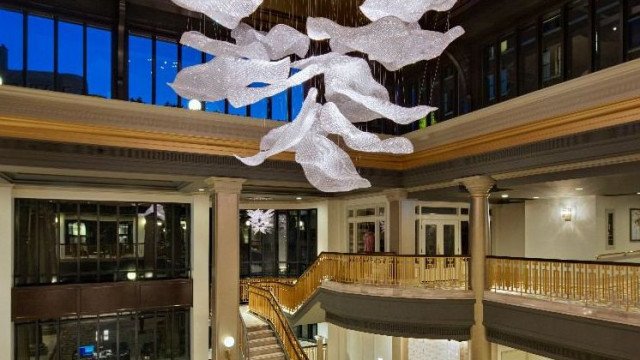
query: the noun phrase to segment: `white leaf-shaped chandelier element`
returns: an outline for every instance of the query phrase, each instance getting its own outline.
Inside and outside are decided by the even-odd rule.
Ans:
[[[263,0],[171,0],[177,5],[189,10],[202,13],[221,25],[229,29],[233,29],[237,27],[239,23],[243,18],[247,17],[257,10],[258,7],[262,4]]]
[[[370,60],[377,61],[391,71],[396,71],[405,66],[424,60],[429,60],[440,56],[447,46],[453,41],[462,35],[464,31],[461,27],[457,26],[444,33],[419,29],[419,25],[415,23],[406,23],[394,16],[387,16],[365,26],[356,28],[344,27],[331,20],[323,18],[307,18],[307,31],[310,38],[314,40],[325,40],[330,39],[331,50],[341,54],[357,51],[367,54]]]
[[[231,37],[235,39],[238,46],[251,46],[257,44],[261,44],[269,55],[271,60],[279,60],[287,56],[294,54],[301,58],[305,57],[308,52],[310,45],[310,38],[289,26],[281,24],[276,25],[266,34],[256,30],[244,23],[241,24],[231,32]]]
[[[257,166],[273,155],[286,151],[292,151],[310,183],[319,190],[327,192],[340,192],[370,187],[370,182],[361,176],[347,153],[334,141],[336,137],[343,139],[346,146],[357,151],[405,154],[413,152],[413,146],[408,139],[401,137],[382,139],[376,135],[359,130],[352,124],[380,118],[387,118],[399,124],[408,124],[424,117],[436,108],[426,106],[404,107],[391,103],[388,89],[376,81],[366,60],[345,55],[355,51],[368,55],[369,60],[377,61],[393,72],[407,65],[439,56],[450,43],[465,32],[458,26],[444,33],[422,30],[417,22],[427,10],[446,11],[454,5],[454,0],[366,0],[360,9],[374,22],[364,27],[354,28],[343,27],[330,20],[321,18],[307,18],[307,36],[286,25],[276,25],[267,34],[239,21],[257,9],[263,0],[172,0],[177,4],[190,10],[203,12],[215,21],[231,29],[235,44],[211,39],[197,32],[188,32],[183,35],[181,43],[214,56],[213,60],[181,70],[171,85],[181,97],[205,101],[227,100],[234,107],[246,106],[304,83],[318,75],[324,75],[324,105],[318,103],[318,92],[314,87],[309,90],[301,110],[295,120],[272,130],[262,138],[259,152],[253,156],[238,159],[246,165]],[[248,210],[254,233],[267,233],[273,226],[273,211]],[[309,50],[311,40],[330,40],[332,53],[304,58]],[[291,64],[290,55],[295,55],[302,59]],[[291,69],[298,69],[296,73],[290,76]]]
[[[178,94],[184,98],[206,101],[218,101],[226,98],[235,91],[245,88],[254,83],[278,83],[288,78],[290,71],[290,60],[287,58],[277,62],[259,60],[235,58],[221,56],[213,59],[206,63],[185,68],[178,73],[174,82],[170,85]]]
[[[408,23],[413,23],[418,22],[427,11],[448,11],[453,7],[457,0],[367,0],[359,7],[363,14],[372,21],[375,21],[388,16],[394,16]]]
[[[270,209],[265,211],[258,209],[256,210],[246,210],[247,214],[249,217],[248,221],[253,233],[256,234],[260,233],[265,234],[273,232],[274,223],[273,225],[274,214],[274,210]]]

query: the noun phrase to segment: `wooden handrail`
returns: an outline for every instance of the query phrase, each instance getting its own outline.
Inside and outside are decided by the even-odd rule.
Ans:
[[[267,289],[252,285],[249,285],[249,307],[255,313],[270,322],[273,328],[281,342],[283,349],[289,360],[309,360],[305,352],[293,332],[287,319],[272,292]]]
[[[498,256],[487,256],[486,259],[495,259],[516,260],[527,261],[550,262],[558,263],[579,264],[614,265],[621,265],[636,266],[640,267],[640,263],[630,263],[610,261],[579,260],[560,259],[546,258],[532,258],[520,257]]]
[[[621,252],[607,253],[601,254],[596,257],[597,261],[598,260],[605,257],[612,257],[619,256],[626,257],[630,255],[631,254],[637,254],[636,256],[640,257],[640,250],[632,250],[630,251]],[[615,262],[618,263],[620,262]]]

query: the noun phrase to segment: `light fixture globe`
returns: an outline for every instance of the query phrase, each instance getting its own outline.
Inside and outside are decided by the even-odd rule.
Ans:
[[[235,340],[232,336],[228,336],[223,339],[223,345],[227,348],[232,348],[235,344]]]
[[[193,99],[188,102],[188,108],[189,110],[198,111],[202,110],[202,104],[199,100]]]

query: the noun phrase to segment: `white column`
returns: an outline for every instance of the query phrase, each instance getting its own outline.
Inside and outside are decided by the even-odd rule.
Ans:
[[[217,360],[238,359],[239,355],[237,343],[239,312],[239,275],[240,271],[239,234],[239,196],[245,179],[223,178],[210,178],[205,180],[213,193],[213,231],[214,235],[213,242],[212,290],[211,305],[213,317],[212,322],[212,335],[213,359]],[[224,346],[223,342],[226,337],[232,337],[236,344],[228,349]]]
[[[475,176],[459,181],[465,186],[471,197],[470,220],[471,276],[471,286],[475,295],[474,316],[474,324],[471,329],[471,360],[483,360],[491,358],[491,351],[490,344],[486,337],[486,330],[483,324],[483,297],[486,286],[485,275],[485,265],[487,244],[489,240],[489,192],[496,182],[488,176]]]
[[[388,240],[389,248],[385,251],[400,254],[402,250],[401,248],[402,226],[402,201],[407,198],[407,191],[403,189],[392,189],[385,191],[389,206],[388,210],[386,235],[388,236]]]
[[[0,179],[0,335],[0,359],[13,359],[14,344],[13,325],[11,319],[11,292],[13,281],[13,212],[14,207],[12,191],[13,185],[5,183]]]
[[[192,200],[191,223],[191,263],[193,287],[193,306],[191,310],[191,359],[208,359],[209,345],[209,316],[210,312],[209,301],[210,294],[209,293],[209,240],[210,236],[209,231],[209,225],[210,219],[209,215],[210,203],[210,198],[208,194],[203,192],[193,196]]]

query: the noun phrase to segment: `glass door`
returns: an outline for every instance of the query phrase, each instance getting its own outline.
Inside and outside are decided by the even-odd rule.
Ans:
[[[420,220],[418,243],[416,245],[416,253],[419,255],[433,256],[438,255],[451,256],[460,254],[461,250],[459,234],[457,221],[443,220],[429,220]]]

